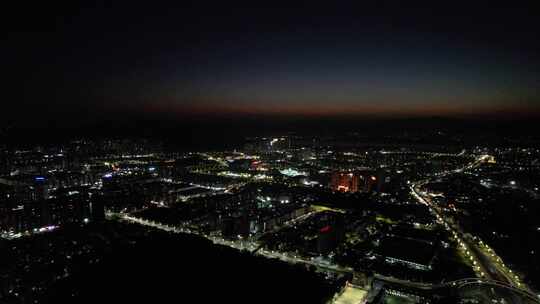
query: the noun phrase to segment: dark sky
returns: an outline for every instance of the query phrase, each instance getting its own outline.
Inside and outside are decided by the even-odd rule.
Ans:
[[[276,7],[235,6],[232,2],[199,1],[181,6],[162,5],[154,1],[87,4],[58,4],[49,1],[37,7],[27,2],[18,7],[4,7],[4,28],[8,29],[6,48],[1,50],[5,89],[2,93],[2,120],[13,123],[88,122],[135,117],[178,119],[200,115],[232,115],[239,118],[248,115],[336,116],[344,115],[400,116],[523,115],[540,112],[540,78],[539,11],[530,6],[514,7],[444,4],[429,8],[379,1],[368,1],[379,4],[362,5],[360,1],[327,1],[323,4],[307,1],[304,5]]]

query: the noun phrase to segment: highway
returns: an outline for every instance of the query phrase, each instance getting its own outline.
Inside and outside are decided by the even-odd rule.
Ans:
[[[459,244],[459,248],[462,254],[468,258],[473,266],[473,270],[474,270],[478,277],[485,278],[493,279],[490,274],[487,267],[483,264],[475,253],[477,252],[471,249],[469,242],[465,239],[464,235],[461,230],[457,229],[449,220],[444,217],[444,215],[436,205],[430,200],[429,196],[422,195],[420,191],[418,191],[418,186],[414,184],[410,186],[413,196],[422,204],[427,205],[430,210],[436,217],[438,222],[444,226],[446,230],[450,232],[455,241]]]
[[[478,277],[491,280],[505,283],[513,287],[529,292],[531,292],[507,266],[504,263],[501,258],[496,255],[494,251],[485,244],[479,239],[465,232],[451,217],[447,217],[440,207],[436,204],[432,202],[431,198],[427,193],[420,191],[421,187],[430,180],[424,180],[410,185],[411,193],[417,200],[421,204],[427,205],[430,210],[436,217],[438,222],[444,226],[451,234],[455,241],[459,244],[459,248],[464,255],[470,260],[474,270]],[[490,155],[483,155],[476,158],[473,162],[462,168],[451,171],[443,172],[436,174],[437,179],[438,178],[472,169],[491,159]]]

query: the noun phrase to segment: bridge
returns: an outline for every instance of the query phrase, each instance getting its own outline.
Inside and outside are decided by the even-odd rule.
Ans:
[[[510,292],[515,295],[517,295],[534,303],[540,304],[540,297],[527,290],[515,287],[505,282],[495,280],[480,278],[467,278],[446,282],[439,284],[435,284],[415,282],[385,276],[377,274],[375,274],[374,279],[394,286],[408,288],[416,290],[429,292],[444,289],[450,289],[458,291],[470,287],[478,286],[481,287],[495,287]]]
[[[529,291],[525,289],[518,288],[505,282],[494,280],[478,278],[467,278],[449,282],[448,282],[439,286],[449,287],[450,286],[454,288],[461,289],[472,286],[479,285],[489,287],[495,287],[499,288],[518,294],[531,301],[535,303],[540,303],[540,297]]]

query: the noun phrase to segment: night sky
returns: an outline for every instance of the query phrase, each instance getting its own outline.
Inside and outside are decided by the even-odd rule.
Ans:
[[[63,5],[51,3],[6,9],[7,47],[2,50],[4,82],[2,120],[14,123],[55,123],[95,122],[117,118],[142,117],[177,119],[198,116],[287,115],[309,117],[350,115],[402,117],[479,115],[520,115],[537,114],[540,109],[540,82],[539,11],[529,7],[500,7],[448,4],[430,8],[395,4],[359,5],[360,1],[328,1],[323,5],[310,2],[292,7],[249,7],[200,1],[196,4],[174,7],[147,1],[110,4]]]

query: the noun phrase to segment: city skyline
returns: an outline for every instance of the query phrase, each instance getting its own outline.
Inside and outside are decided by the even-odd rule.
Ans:
[[[0,94],[0,298],[1,304],[186,302],[190,303],[459,304],[540,304],[540,136],[536,129],[540,116],[540,10],[531,3],[497,4],[438,2],[426,7],[403,1],[303,1],[281,5],[275,2],[245,4],[219,1],[129,2],[101,1],[6,3],[0,23],[7,32],[0,53],[0,66],[6,80]]]

